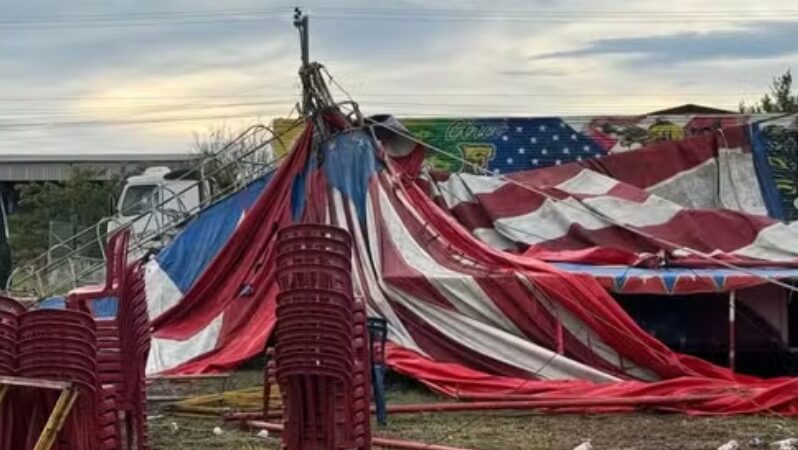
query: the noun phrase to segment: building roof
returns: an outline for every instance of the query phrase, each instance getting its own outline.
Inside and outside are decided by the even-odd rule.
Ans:
[[[37,163],[44,162],[56,163],[99,162],[146,162],[171,161],[194,161],[202,156],[195,153],[143,153],[131,154],[111,153],[93,154],[89,153],[85,154],[48,154],[44,153],[36,154],[6,154],[0,153],[0,163],[7,162]]]
[[[194,153],[156,153],[122,154],[104,153],[106,154],[0,154],[0,182],[59,181],[65,180],[73,168],[90,168],[104,171],[103,179],[116,175],[125,174],[151,166],[165,166],[173,169],[186,168],[194,165],[201,155]]]
[[[646,115],[681,115],[700,114],[704,115],[723,114],[739,114],[739,112],[730,111],[711,107],[688,103],[683,105],[678,106],[649,113]]]

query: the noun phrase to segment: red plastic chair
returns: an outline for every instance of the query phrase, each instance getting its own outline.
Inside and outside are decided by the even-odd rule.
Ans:
[[[345,230],[325,225],[302,224],[287,227],[278,233],[276,275],[281,291],[277,299],[276,344],[265,375],[266,384],[273,378],[279,385],[283,399],[285,424],[284,445],[285,450],[308,449],[368,449],[370,444],[369,415],[368,341],[363,306],[353,302],[351,271],[351,238]],[[268,413],[268,398],[263,408]]]
[[[92,311],[92,301],[113,296],[118,300],[117,315],[114,319],[95,318],[98,336],[98,357],[101,384],[112,386],[116,396],[116,406],[123,418],[127,437],[126,448],[144,450],[149,449],[146,415],[145,369],[150,346],[150,323],[147,310],[143,272],[143,265],[140,261],[128,264],[128,246],[130,235],[130,229],[123,229],[110,237],[107,246],[106,284],[102,288],[75,292],[67,297],[67,307],[84,311]]]
[[[57,447],[79,450],[110,449],[119,449],[119,436],[113,390],[100,385],[97,360],[97,339],[93,319],[85,313],[65,310],[39,310],[25,313],[19,317],[20,339],[18,343],[19,354],[17,376],[74,382],[79,391],[78,403],[73,409],[59,436]],[[31,391],[21,395],[15,400],[17,409],[26,410],[18,416],[27,419],[26,430],[38,430],[42,426],[48,411],[53,407],[57,394]],[[17,436],[15,445],[19,448],[28,448],[38,436],[31,431],[24,436]],[[17,426],[15,430],[24,428]]]
[[[0,375],[11,376],[16,374],[17,341],[16,337],[18,322],[18,316],[25,311],[25,307],[15,300],[4,296],[0,296]],[[18,412],[15,407],[13,399],[16,395],[13,391],[2,405],[0,403],[0,450],[13,450],[15,444],[12,440],[12,434]]]

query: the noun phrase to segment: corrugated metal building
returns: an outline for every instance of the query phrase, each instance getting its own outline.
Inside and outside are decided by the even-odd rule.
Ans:
[[[0,154],[0,183],[20,183],[36,181],[62,181],[66,179],[73,168],[80,167],[99,169],[103,170],[106,178],[111,176],[139,172],[144,168],[152,166],[164,166],[176,169],[192,166],[198,161],[201,155],[185,153],[163,154],[96,154],[68,155],[51,155],[37,154],[33,155],[15,154]]]
[[[176,170],[195,166],[202,156],[195,153],[142,153],[140,154],[84,154],[76,155],[54,154],[0,154],[0,199],[4,204],[7,213],[13,212],[16,208],[18,196],[15,186],[19,184],[44,181],[60,182],[67,179],[73,168],[90,168],[102,170],[102,174],[98,179],[106,179],[116,175],[127,175],[141,173],[145,168],[155,166],[165,166]]]

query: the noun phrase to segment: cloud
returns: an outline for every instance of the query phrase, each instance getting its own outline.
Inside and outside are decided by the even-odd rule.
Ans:
[[[754,94],[766,91],[768,81],[791,61],[788,55],[798,47],[794,24],[755,24],[735,23],[711,24],[711,32],[691,32],[691,23],[610,23],[578,19],[592,10],[623,10],[628,4],[622,0],[574,0],[566,6],[554,0],[395,0],[382,6],[363,0],[306,0],[304,4],[311,17],[311,57],[325,64],[367,112],[389,112],[402,115],[561,114],[622,112],[637,113],[693,101],[734,108],[743,89]],[[30,26],[0,26],[0,122],[117,121],[258,113],[265,119],[286,113],[297,99],[298,40],[291,23],[290,3],[250,0],[146,0],[111,2],[99,0],[9,0],[3,17],[41,17],[51,22]],[[193,131],[201,132],[214,124],[214,120],[85,127],[4,128],[0,150],[41,152],[172,151],[188,148]],[[455,11],[509,11],[554,10],[560,7],[582,12],[569,22],[465,21]],[[210,11],[258,11],[279,9],[285,6],[285,12],[238,21],[192,20],[174,13],[182,11],[207,17]],[[680,10],[715,8],[711,0],[673,0],[669,7]],[[724,8],[744,9],[773,7],[779,1],[787,8],[792,4],[784,0],[772,0],[767,7],[740,0],[728,0]],[[370,21],[366,11],[411,11],[412,15]],[[46,18],[55,16],[109,17],[108,21],[74,19],[65,27]],[[162,17],[142,25],[129,25],[142,13]],[[336,10],[345,20],[324,18],[323,9]],[[413,20],[426,12],[436,15],[436,20]],[[545,59],[525,59],[533,52],[544,55]]]
[[[690,32],[640,37],[607,38],[595,40],[584,47],[572,50],[558,51],[532,56],[532,59],[558,59],[608,55],[628,56],[632,61],[664,65],[678,63],[700,62],[714,60],[764,59],[788,55],[798,51],[798,22],[760,22],[746,25],[735,30],[707,32]]]
[[[561,76],[566,73],[563,71],[551,69],[510,69],[508,70],[501,70],[497,72],[500,75],[511,77],[552,77]]]

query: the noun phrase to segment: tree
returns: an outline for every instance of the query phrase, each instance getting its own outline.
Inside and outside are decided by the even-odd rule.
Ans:
[[[763,96],[759,102],[751,106],[746,106],[742,100],[739,106],[740,112],[747,113],[798,113],[798,94],[792,94],[792,76],[789,68],[785,73],[777,77],[774,77],[771,87],[771,93]]]
[[[219,188],[226,189],[238,182],[249,179],[250,174],[262,172],[264,167],[273,163],[271,147],[268,143],[272,137],[271,131],[263,127],[252,127],[242,131],[235,131],[225,125],[209,129],[205,134],[194,134],[194,150],[204,156],[204,174],[211,174]]]
[[[122,177],[114,177],[110,180],[98,181],[102,176],[102,172],[94,169],[74,168],[63,183],[43,182],[26,184],[16,186],[20,193],[19,210],[8,218],[9,226],[9,241],[14,260],[18,262],[37,256],[47,251],[50,245],[51,223],[64,222],[70,224],[70,230],[80,231],[96,223],[111,213],[112,198],[119,192]],[[63,242],[68,247],[73,248],[96,239],[96,233],[88,233],[78,242]],[[99,256],[99,246],[91,246],[84,256]]]
[[[7,227],[7,220],[5,212],[5,205],[2,193],[0,193],[0,290],[6,287],[8,277],[10,274],[12,269],[11,252],[8,244]]]

